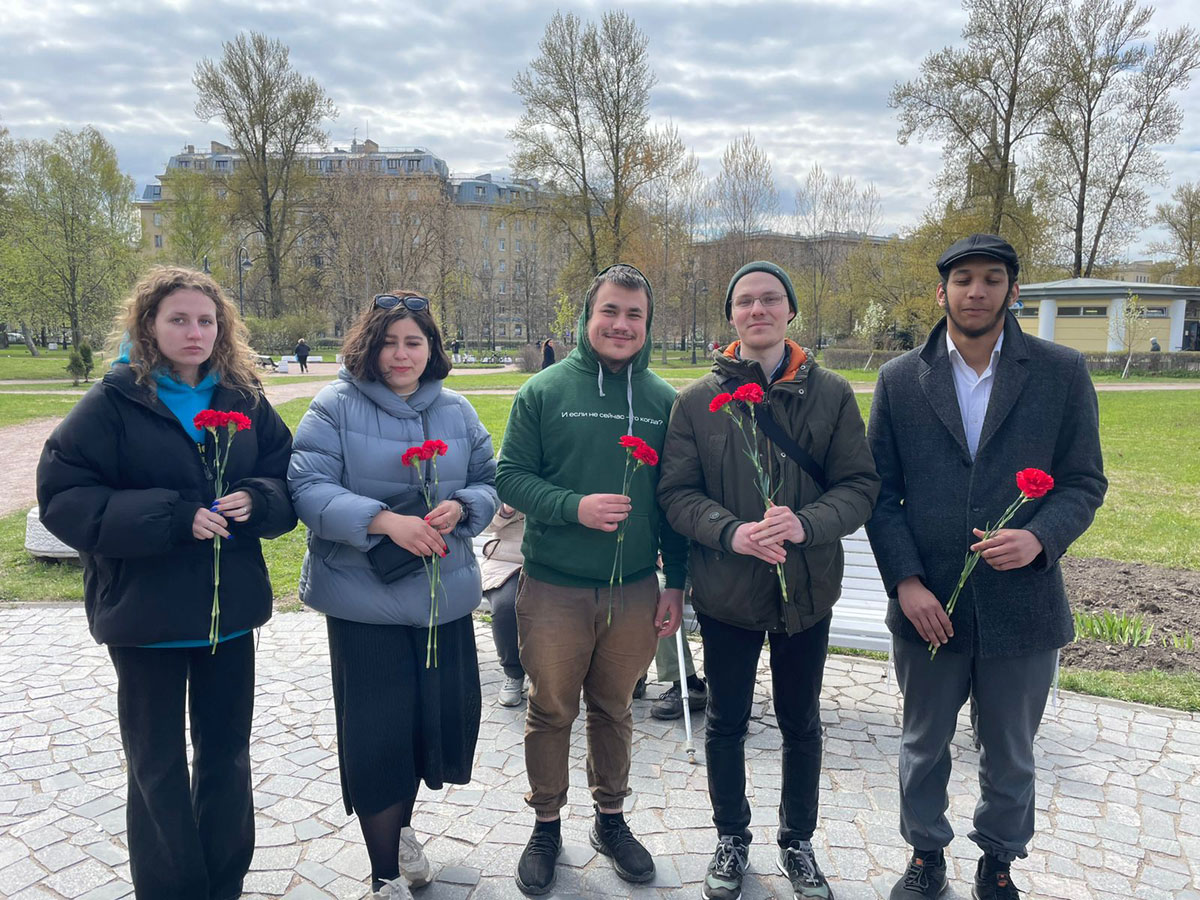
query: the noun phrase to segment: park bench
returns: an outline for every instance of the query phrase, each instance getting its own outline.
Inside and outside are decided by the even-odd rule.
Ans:
[[[276,370],[277,365],[270,355],[256,354],[256,365],[264,369]]]

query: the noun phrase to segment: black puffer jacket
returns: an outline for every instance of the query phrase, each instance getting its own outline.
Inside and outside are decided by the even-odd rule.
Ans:
[[[79,402],[48,438],[37,469],[37,491],[42,521],[51,532],[81,553],[84,562],[85,604],[91,633],[98,643],[122,646],[204,638],[208,635],[213,592],[213,542],[194,539],[191,525],[196,511],[216,498],[197,444],[151,390],[136,383],[129,365],[119,364]],[[213,409],[242,412],[252,418],[253,428],[235,435],[226,470],[226,492],[245,489],[252,497],[252,518],[230,528],[233,539],[222,544],[220,590],[222,635],[259,626],[271,616],[272,592],[258,539],[280,536],[295,527],[296,519],[285,483],[292,435],[262,394],[252,399],[218,385],[210,402]],[[205,457],[211,459],[212,439],[206,431]]]

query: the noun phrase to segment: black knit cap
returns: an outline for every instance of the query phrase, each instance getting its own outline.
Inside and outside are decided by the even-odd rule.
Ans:
[[[794,316],[798,311],[798,304],[793,286],[787,273],[780,266],[768,261],[754,261],[743,266],[734,274],[729,283],[725,301],[725,309],[727,320],[731,320],[732,300],[733,291],[737,282],[746,275],[755,272],[764,272],[775,276],[782,284],[786,293],[790,309]]]
[[[1019,272],[1019,260],[1015,249],[1001,237],[992,234],[978,233],[961,239],[950,246],[937,261],[936,266],[939,273],[944,280],[949,274],[955,262],[971,256],[982,256],[996,259],[1006,264],[1012,271],[1014,279]]]

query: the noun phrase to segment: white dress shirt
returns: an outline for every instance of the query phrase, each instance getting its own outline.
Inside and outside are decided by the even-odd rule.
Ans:
[[[946,340],[958,403],[969,451],[973,460],[977,451],[994,381],[994,376],[1003,341],[1003,331],[999,335],[992,351],[987,369],[980,375],[964,360],[947,330]]]

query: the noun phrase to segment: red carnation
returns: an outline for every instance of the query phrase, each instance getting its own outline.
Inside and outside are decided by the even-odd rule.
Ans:
[[[646,443],[641,439],[632,435],[624,435],[620,437],[618,442],[620,446],[625,448],[635,450]]]
[[[658,453],[651,447],[643,442],[641,445],[632,451],[632,457],[639,462],[649,466],[653,466],[657,465],[659,458]]]
[[[428,445],[428,442],[417,449],[417,455],[420,460],[425,461],[432,460],[437,454],[436,449]]]
[[[1016,473],[1017,486],[1026,498],[1035,499],[1042,497],[1054,488],[1054,479],[1047,473],[1037,468],[1027,468]]]
[[[756,404],[762,402],[764,398],[764,393],[763,389],[759,384],[751,382],[741,386],[732,394],[732,399],[736,401],[741,401],[752,404]]]
[[[226,413],[211,409],[207,409],[201,411],[195,415],[193,422],[194,426],[199,429],[223,427],[228,421]]]
[[[731,393],[720,393],[714,397],[710,404],[709,408],[711,412],[715,412],[719,411],[735,398]]]
[[[239,431],[250,429],[252,425],[251,419],[242,413],[236,412],[228,412],[226,424],[232,424],[236,425],[236,430]]]
[[[420,459],[421,447],[410,447],[403,452],[401,460],[403,465],[408,466],[413,465],[413,459]]]
[[[432,450],[436,455],[443,456],[448,452],[448,445],[440,440],[432,439],[424,442],[423,446],[423,450]],[[422,456],[422,458],[431,458]]]

